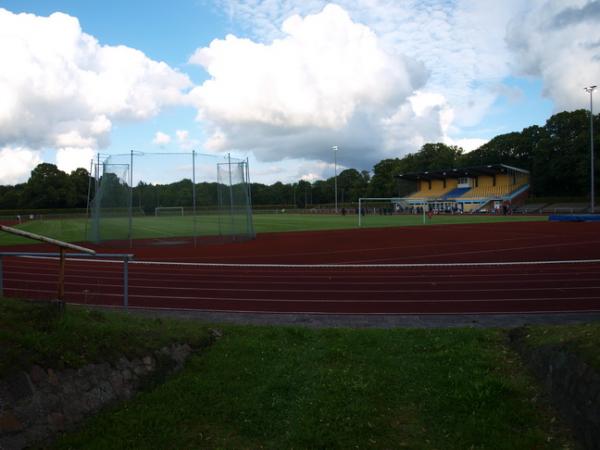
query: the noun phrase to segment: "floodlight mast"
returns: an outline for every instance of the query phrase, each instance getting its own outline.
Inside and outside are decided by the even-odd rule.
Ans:
[[[590,176],[590,211],[593,215],[595,212],[595,198],[594,165],[594,145],[593,122],[593,91],[597,88],[596,84],[583,89],[590,94],[590,140],[591,152],[590,157],[591,161]]]
[[[335,189],[334,187],[335,195],[335,212],[337,215],[338,211],[338,205],[337,184],[337,156],[338,146],[332,146],[332,149],[334,153],[334,172],[335,176],[334,179],[334,183]]]

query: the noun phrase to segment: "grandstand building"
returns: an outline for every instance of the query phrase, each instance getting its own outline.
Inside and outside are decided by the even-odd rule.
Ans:
[[[403,180],[415,181],[417,185],[417,191],[408,196],[398,200],[402,207],[406,208],[423,207],[429,211],[474,212],[494,212],[502,211],[505,206],[513,207],[522,203],[527,197],[530,186],[530,173],[526,170],[501,164],[465,168],[397,174],[396,178]]]

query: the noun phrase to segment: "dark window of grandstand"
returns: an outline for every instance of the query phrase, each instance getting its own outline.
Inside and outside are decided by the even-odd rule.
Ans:
[[[443,179],[443,188],[446,188],[446,179]]]
[[[516,173],[513,173],[512,182],[513,185],[516,184]]]
[[[476,178],[475,176],[475,187],[478,187],[478,181],[479,181],[477,176]]]
[[[431,180],[428,180],[429,188],[430,191],[432,189],[432,185]]]
[[[493,186],[496,186],[496,177],[494,174],[493,179]]]

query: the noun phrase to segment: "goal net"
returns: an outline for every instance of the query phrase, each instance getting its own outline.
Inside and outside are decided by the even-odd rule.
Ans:
[[[254,234],[248,178],[249,170],[247,161],[227,156],[204,155],[196,152],[178,153],[148,153],[132,152],[128,154],[110,156],[103,161],[97,161],[94,168],[95,186],[93,199],[90,203],[90,213],[89,239],[95,242],[114,241],[120,245],[143,245],[181,243],[183,239],[194,243],[213,242],[215,238],[228,240],[253,238]],[[166,216],[170,220],[162,220]]]

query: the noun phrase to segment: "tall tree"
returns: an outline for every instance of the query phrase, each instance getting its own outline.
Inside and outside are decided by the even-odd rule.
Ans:
[[[23,203],[22,199],[26,184],[24,183],[13,186],[0,186],[0,209],[17,209]]]
[[[367,195],[368,183],[363,174],[355,169],[347,169],[338,174],[338,192],[339,194],[338,201],[343,202],[357,202],[359,197],[364,197]]]
[[[455,146],[451,146],[441,143],[426,143],[414,156],[414,160],[409,162],[412,167],[419,167],[421,168],[416,170],[436,170],[447,169],[456,167],[459,160],[463,153],[462,148]]]
[[[588,191],[589,181],[589,115],[583,109],[569,113],[565,112],[554,115],[546,123],[544,127],[545,131],[533,152],[534,189],[536,194],[553,195],[582,195]]]
[[[68,207],[76,202],[74,193],[69,189],[68,176],[66,173],[58,169],[56,165],[47,163],[42,163],[32,170],[30,178],[27,183],[23,197],[23,203],[30,208],[59,208]]]
[[[73,195],[68,198],[71,202],[67,207],[82,208],[86,207],[87,202],[88,188],[90,179],[89,176],[89,172],[83,168],[79,168],[73,171],[72,171],[68,178],[68,187]]]
[[[304,180],[300,180],[297,184],[297,192],[296,196],[297,202],[297,206],[301,208],[307,208],[311,201],[311,192],[312,186],[308,181]]]
[[[398,184],[394,176],[402,172],[402,160],[397,158],[393,159],[384,159],[375,165],[368,192],[369,197],[390,197],[399,195]]]

